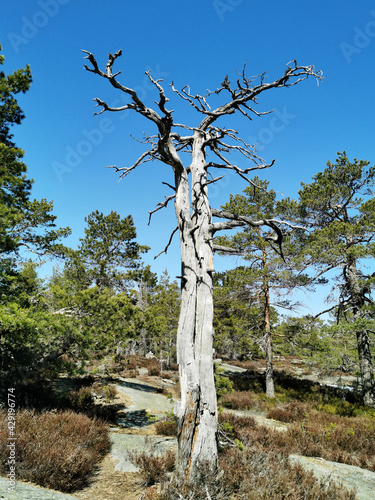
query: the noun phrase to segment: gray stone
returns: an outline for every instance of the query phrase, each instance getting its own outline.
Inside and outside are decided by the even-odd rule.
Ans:
[[[234,373],[243,373],[247,371],[247,370],[241,367],[224,363],[221,363],[221,367],[224,368],[225,372]]]
[[[139,376],[140,375],[147,375],[148,373],[148,369],[144,367],[142,367],[138,369]]]
[[[9,491],[10,483],[8,479],[0,477],[0,499],[13,500],[76,500],[76,497],[36,486],[32,486],[21,482],[16,480],[15,492]]]
[[[165,396],[156,392],[156,388],[138,380],[123,378],[118,378],[120,383],[116,384],[116,389],[125,394],[132,400],[132,404],[126,408],[126,419],[118,419],[118,424],[128,427],[139,428],[144,427],[152,423],[150,417],[156,420],[160,419],[165,416],[165,413],[173,410],[173,400],[170,400]]]
[[[337,483],[341,483],[345,487],[349,489],[355,489],[359,500],[375,500],[375,473],[355,466],[346,465],[341,463],[327,461],[321,458],[309,457],[305,457],[297,455],[291,455],[289,458],[292,463],[298,462],[305,468],[313,471],[314,475],[319,479],[330,478]]]
[[[145,451],[150,453],[152,452],[156,455],[161,455],[165,453],[170,449],[177,450],[177,439],[172,437],[150,436],[146,436],[130,434],[121,434],[111,433],[111,454],[114,459],[118,461],[115,467],[115,470],[126,472],[135,472],[139,470],[129,459],[129,452],[141,453]]]

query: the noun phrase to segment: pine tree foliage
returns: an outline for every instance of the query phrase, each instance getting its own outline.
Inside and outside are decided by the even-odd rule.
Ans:
[[[127,282],[137,277],[136,270],[140,268],[140,255],[148,251],[149,247],[139,245],[136,241],[136,230],[131,214],[122,219],[117,212],[112,211],[106,216],[96,210],[84,219],[87,224],[84,238],[80,239],[80,243],[77,254],[79,262],[85,267],[88,280],[100,287],[113,288],[121,291],[126,289]]]
[[[136,243],[136,229],[131,215],[123,218],[116,212],[112,211],[106,216],[96,210],[86,217],[85,237],[81,239],[77,250],[68,250],[65,264],[62,270],[56,269],[50,281],[49,288],[50,307],[57,313],[73,318],[77,329],[82,333],[80,347],[94,350],[113,349],[130,339],[135,338],[143,323],[142,313],[132,290],[134,283],[143,276],[150,274],[150,270],[142,267],[140,255],[149,248]]]
[[[300,193],[300,211],[305,223],[310,229],[310,233],[300,240],[304,259],[317,269],[315,277],[323,276],[330,271],[335,273],[334,281],[335,285],[329,298],[333,304],[328,310],[334,313],[338,322],[343,321],[356,337],[363,390],[364,403],[375,406],[375,388],[370,340],[374,327],[374,305],[371,293],[374,285],[374,277],[370,270],[373,265],[375,229],[375,202],[373,190],[375,182],[375,168],[369,166],[369,162],[355,159],[351,162],[344,151],[338,155],[335,163],[328,162],[325,170],[318,173],[310,184],[303,184]]]
[[[214,279],[214,327],[215,333],[214,346],[219,356],[242,360],[255,358],[264,356],[264,346],[261,341],[264,334],[264,314],[261,294],[252,281],[249,268],[244,265],[235,269],[220,273],[216,273]],[[271,308],[272,323],[276,320],[277,316],[276,310]]]
[[[271,304],[287,308],[293,308],[292,301],[284,296],[299,287],[306,285],[308,278],[304,274],[293,258],[296,254],[294,231],[291,226],[296,226],[295,202],[288,199],[278,201],[275,191],[268,189],[270,183],[255,177],[241,195],[230,196],[230,201],[221,208],[226,211],[256,220],[265,219],[269,220],[282,218],[286,223],[286,228],[283,232],[272,223],[268,226],[246,227],[241,231],[230,237],[220,237],[216,239],[218,245],[228,249],[231,253],[236,252],[249,262],[248,268],[243,271],[243,279],[248,281],[247,290],[254,303],[256,298],[263,313],[263,334],[260,339],[266,354],[267,363],[266,370],[267,396],[274,397],[272,358]],[[289,216],[289,221],[285,221],[285,215]]]
[[[56,336],[66,337],[66,324],[51,316],[44,306],[41,298],[42,286],[36,275],[36,265],[29,261],[31,255],[35,254],[40,257],[61,253],[60,239],[70,233],[69,228],[57,229],[55,223],[56,217],[52,212],[52,203],[45,200],[34,200],[30,198],[33,181],[27,177],[27,168],[22,159],[25,153],[15,145],[11,131],[12,127],[21,123],[24,118],[24,114],[17,101],[17,94],[28,92],[32,78],[29,66],[6,76],[5,71],[0,71],[0,253],[0,370],[6,375],[11,373],[21,375],[34,370],[43,364],[55,342]],[[0,54],[0,65],[4,64],[5,57]]]

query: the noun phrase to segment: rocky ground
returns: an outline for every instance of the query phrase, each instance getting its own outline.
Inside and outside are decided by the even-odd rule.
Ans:
[[[173,381],[160,379],[155,377],[149,377],[143,372],[138,379],[117,378],[115,386],[118,392],[116,403],[122,403],[126,408],[119,416],[117,425],[110,429],[112,447],[111,454],[104,459],[90,484],[82,490],[72,495],[66,495],[41,488],[25,483],[17,483],[15,495],[7,493],[8,481],[0,477],[0,498],[11,500],[76,500],[134,500],[139,499],[143,491],[141,479],[136,468],[129,459],[129,451],[134,450],[139,452],[150,448],[150,442],[158,453],[164,453],[167,449],[176,447],[176,439],[159,436],[155,434],[155,422],[173,409],[173,401],[158,391],[162,387],[173,387]],[[356,488],[358,500],[373,500],[375,488],[375,473],[355,467],[326,461],[318,457],[314,458],[301,457],[294,455],[291,460],[300,462],[307,468],[313,470],[318,477],[331,477],[349,488]],[[261,414],[248,411],[235,411],[236,414],[253,416],[261,424],[283,431],[288,425],[266,418]],[[243,368],[222,364],[226,371],[242,372]],[[337,377],[331,377],[326,381],[335,385]]]

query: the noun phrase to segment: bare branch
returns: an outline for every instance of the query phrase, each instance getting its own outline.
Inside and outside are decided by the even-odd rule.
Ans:
[[[138,166],[144,163],[151,161],[153,161],[157,152],[155,148],[151,150],[147,151],[140,156],[132,166],[128,167],[119,167],[112,165],[104,167],[106,168],[110,168],[114,169],[115,172],[122,172],[120,176],[120,180],[121,179],[126,176]]]
[[[314,320],[321,316],[322,315],[327,313],[330,312],[338,307],[337,303],[336,305],[333,306],[327,309],[320,312],[311,318],[313,320]]]
[[[314,66],[299,66],[293,60],[294,66],[288,66],[283,76],[270,83],[264,83],[265,73],[260,76],[260,83],[257,85],[253,85],[253,77],[247,78],[245,75],[245,65],[242,74],[242,84],[237,80],[238,88],[231,91],[232,101],[225,104],[208,113],[202,110],[198,110],[207,115],[198,127],[202,130],[206,130],[217,118],[226,114],[230,114],[244,107],[248,111],[257,114],[252,107],[247,107],[247,103],[253,101],[256,105],[258,96],[263,92],[272,88],[290,87],[311,76],[315,78],[318,84],[323,77],[321,71],[315,71]],[[217,89],[216,93],[220,93],[223,89],[228,88],[228,82],[223,81],[221,88]],[[247,112],[242,109],[244,115],[251,119]]]
[[[276,223],[278,226],[285,225],[294,229],[301,229],[306,230],[305,227],[293,224],[287,221],[275,219],[263,219],[258,221],[254,221],[248,217],[243,215],[235,214],[227,211],[211,208],[212,216],[225,219],[228,219],[235,222],[238,222],[242,225],[249,225],[252,227],[259,227],[263,225],[267,225],[268,226],[275,230]]]
[[[224,175],[220,176],[219,176],[210,180],[205,183],[206,185],[207,186],[216,182],[220,180],[226,176]]]
[[[112,86],[129,95],[133,102],[121,108],[124,109],[132,109],[139,113],[156,124],[160,135],[158,142],[158,151],[162,160],[176,169],[181,170],[183,166],[170,137],[171,128],[173,124],[172,113],[165,108],[165,104],[167,100],[163,90],[158,81],[154,80],[148,72],[148,76],[152,82],[158,89],[160,98],[158,105],[160,110],[165,114],[163,118],[153,109],[146,106],[139,97],[135,90],[121,84],[115,77],[120,73],[112,74],[112,68],[114,61],[122,54],[121,50],[112,55],[108,53],[108,61],[106,67],[106,72],[100,71],[94,55],[87,51],[82,51],[87,54],[86,58],[92,63],[93,69],[88,68],[85,64],[86,69],[108,79]],[[96,98],[97,105],[102,106],[104,110],[111,111],[121,110],[118,108],[112,108],[98,98]]]
[[[246,252],[233,248],[215,244],[213,244],[213,250],[217,252],[221,252],[229,254],[234,254],[239,256],[243,256],[246,255]]]
[[[267,169],[273,166],[275,162],[275,158],[270,164],[257,164],[256,166],[243,169],[240,168],[236,165],[234,165],[222,155],[219,151],[215,149],[214,151],[217,156],[224,161],[224,164],[214,163],[216,162],[211,162],[206,165],[207,168],[213,168],[222,169],[233,170],[242,178],[248,183],[254,187],[259,187],[254,184],[255,183],[245,175],[250,172],[256,170],[260,170]]]
[[[159,96],[160,98],[159,102],[154,101],[158,106],[161,111],[166,115],[171,115],[172,111],[167,110],[165,107],[166,102],[170,100],[165,96],[165,92],[163,88],[159,83],[159,82],[164,80],[158,79],[160,80],[154,80],[151,75],[151,71],[150,70],[145,72],[145,73],[153,84],[155,85],[159,92]]]
[[[173,231],[171,234],[170,238],[164,250],[159,253],[159,254],[154,257],[154,260],[158,258],[161,254],[166,253],[173,239],[174,235],[178,230],[178,225]]]
[[[165,197],[165,201],[164,202],[160,202],[157,204],[157,208],[152,211],[149,211],[149,218],[148,225],[150,225],[152,215],[156,212],[163,208],[167,206],[169,202],[170,201],[175,198],[175,194],[167,197]]]
[[[165,185],[169,187],[174,191],[176,191],[176,187],[173,186],[166,182],[162,182],[163,185]]]
[[[275,219],[262,219],[258,221],[255,221],[246,216],[235,214],[222,210],[212,208],[211,210],[212,216],[225,219],[230,219],[225,222],[211,224],[211,233],[213,234],[218,231],[230,229],[247,225],[256,228],[262,226],[267,226],[272,229],[273,233],[267,236],[264,240],[268,241],[273,250],[284,260],[285,260],[282,249],[282,244],[284,236],[279,226],[285,225],[294,229],[306,229],[299,226],[294,225],[287,221],[282,221]],[[275,243],[279,248],[277,249],[270,243]]]

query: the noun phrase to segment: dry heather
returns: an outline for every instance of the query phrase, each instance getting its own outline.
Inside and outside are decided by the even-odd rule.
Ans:
[[[101,421],[90,419],[84,415],[74,413],[70,411],[38,413],[27,410],[17,412],[16,418],[17,440],[16,445],[17,467],[17,478],[29,481],[42,486],[66,492],[72,492],[85,485],[90,475],[101,460],[110,449],[110,441],[107,426]],[[0,473],[4,476],[9,470],[7,463],[9,452],[7,448],[7,413],[3,411],[0,415]]]
[[[343,417],[312,412],[311,414],[306,413],[297,417],[299,421],[290,424],[287,430],[281,433],[275,430],[257,425],[254,419],[225,414],[220,417],[221,421],[225,423],[225,429],[230,432],[232,438],[240,440],[245,446],[259,445],[265,452],[272,452],[277,451],[286,455],[295,453],[307,456],[313,456],[360,467],[375,471],[375,459],[374,455],[375,443],[375,420],[363,417]],[[302,411],[301,407],[296,405],[298,414]],[[289,418],[292,412],[288,410],[287,417]],[[274,415],[274,410],[268,413]]]

